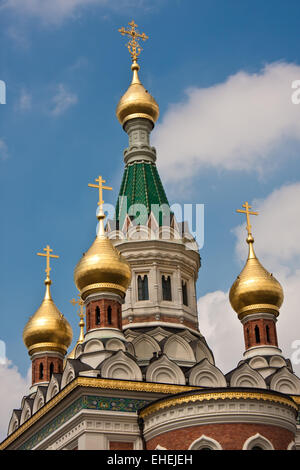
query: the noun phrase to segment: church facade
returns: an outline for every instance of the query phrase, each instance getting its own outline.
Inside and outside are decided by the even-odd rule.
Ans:
[[[247,217],[247,241],[249,252],[244,268],[232,285],[229,300],[241,323],[245,341],[245,350],[235,369],[225,374],[220,370],[198,324],[196,284],[201,261],[197,244],[186,223],[177,220],[171,209],[156,167],[156,149],[150,144],[150,135],[159,115],[159,106],[140,81],[138,58],[141,49],[137,40],[147,40],[147,35],[138,33],[132,21],[129,30],[121,28],[121,34],[129,36],[128,48],[132,58],[132,82],[119,102],[116,115],[130,141],[124,152],[125,167],[114,219],[105,221],[103,209],[103,190],[110,190],[100,175],[91,186],[99,190],[97,236],[74,269],[74,282],[80,293],[77,301],[80,311],[80,335],[72,352],[67,352],[72,340],[72,330],[66,318],[60,313],[51,296],[50,263],[55,256],[48,244],[41,255],[46,257],[45,296],[39,308],[24,327],[23,339],[32,362],[32,386],[18,408],[12,411],[7,437],[0,445],[0,449],[47,450],[204,450],[291,450],[300,449],[299,407],[300,403],[300,379],[294,374],[290,360],[283,356],[277,338],[276,325],[283,299],[283,290],[279,282],[261,265],[254,251],[254,241],[250,222],[251,208],[246,202],[241,210]]]

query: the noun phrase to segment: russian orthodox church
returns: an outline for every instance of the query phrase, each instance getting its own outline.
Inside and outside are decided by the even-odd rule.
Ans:
[[[105,221],[103,201],[104,180],[100,177],[90,186],[99,188],[98,228],[96,238],[74,269],[74,282],[79,291],[79,301],[73,300],[80,310],[80,335],[75,347],[68,353],[72,338],[71,327],[54,303],[50,290],[50,259],[55,257],[48,245],[43,254],[47,261],[44,300],[24,328],[23,338],[32,362],[32,386],[18,408],[13,410],[8,428],[8,436],[0,445],[0,449],[99,450],[152,450],[156,449],[179,450],[256,450],[291,450],[300,448],[300,430],[298,416],[300,401],[300,380],[293,372],[291,362],[284,357],[277,341],[276,324],[283,299],[283,290],[279,282],[260,263],[254,251],[249,215],[251,207],[246,202],[247,230],[248,257],[244,268],[231,287],[229,300],[243,327],[245,343],[245,351],[236,368],[224,375],[215,363],[213,353],[199,328],[197,306],[196,283],[201,261],[197,244],[186,223],[177,220],[172,212],[156,167],[156,149],[150,145],[150,135],[159,115],[159,106],[139,80],[137,58],[141,49],[137,41],[148,37],[138,34],[132,21],[129,32],[123,28],[119,31],[130,36],[128,47],[132,57],[133,80],[117,106],[116,116],[130,140],[124,152],[125,167],[114,219]],[[84,332],[84,309],[86,328]]]

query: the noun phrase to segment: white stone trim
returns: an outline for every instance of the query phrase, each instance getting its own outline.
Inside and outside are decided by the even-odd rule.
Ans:
[[[203,434],[200,438],[196,439],[189,447],[188,450],[200,450],[203,448],[208,448],[212,450],[223,450],[222,447],[218,441]]]
[[[204,337],[203,336],[199,331],[186,326],[179,323],[172,323],[161,321],[154,321],[150,322],[135,322],[129,323],[123,326],[123,330],[125,330],[129,328],[133,329],[134,328],[138,328],[143,327],[141,328],[150,327],[160,327],[162,328],[167,327],[175,329],[182,329],[182,330],[186,329],[188,330],[195,335],[200,337]]]
[[[164,346],[163,352],[172,360],[176,362],[179,361],[183,361],[196,362],[194,354],[190,346],[186,340],[180,336],[175,334],[171,334],[173,335],[169,336]],[[184,350],[183,354],[178,354],[178,349]],[[178,344],[179,348],[177,346]]]
[[[182,371],[177,364],[169,359],[164,354],[161,358],[150,363],[146,371],[146,381],[148,382],[165,383],[181,385],[185,385],[186,381],[185,377]]]
[[[163,433],[174,430],[182,429],[186,427],[220,423],[248,423],[257,425],[262,424],[281,427],[295,433],[296,426],[294,410],[284,405],[267,401],[242,399],[244,400],[212,400],[204,402],[193,402],[164,409],[144,418],[144,434],[147,441]]]
[[[276,372],[272,378],[270,385],[270,389],[275,390],[282,393],[291,394],[295,394],[300,395],[300,379],[290,371],[287,367],[283,367]]]
[[[101,340],[115,337],[120,339],[121,340],[125,341],[124,335],[123,332],[116,328],[96,328],[88,331],[85,335],[85,342],[93,339],[97,339]]]
[[[105,378],[127,380],[142,381],[142,373],[138,365],[131,359],[122,351],[119,351],[118,353],[105,360],[101,368],[101,377]]]
[[[277,320],[277,319],[275,315],[271,313],[265,312],[258,312],[260,313],[251,314],[244,317],[240,320],[243,325],[249,321],[252,320],[258,320],[262,319],[273,320],[276,324]]]
[[[204,359],[201,363],[194,366],[191,371],[189,375],[189,385],[195,386],[212,387],[226,387],[227,385],[226,380],[224,376],[220,370],[209,362],[208,359]]]
[[[267,387],[264,379],[259,372],[253,369],[246,363],[245,363],[234,371],[231,376],[230,383],[230,387],[234,387],[259,388],[266,389]]]
[[[253,447],[257,446],[262,447],[263,450],[275,450],[271,442],[265,437],[258,433],[250,437],[244,442],[242,450],[252,450]]]
[[[288,450],[296,450],[296,446],[295,441],[291,441],[288,446],[287,449]]]
[[[270,345],[268,346],[257,346],[247,349],[243,354],[244,358],[247,359],[256,356],[272,356],[277,355],[282,356],[282,352],[279,348],[275,346]]]

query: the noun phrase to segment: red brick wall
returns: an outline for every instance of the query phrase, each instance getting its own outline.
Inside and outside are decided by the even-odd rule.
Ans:
[[[63,369],[63,360],[58,357],[53,357],[46,356],[42,357],[33,359],[32,364],[32,385],[39,382],[50,381],[50,370],[51,362],[53,365],[53,373],[62,373]],[[43,366],[43,378],[40,378],[40,364],[44,365]]]
[[[106,327],[109,327],[122,329],[122,313],[121,306],[119,302],[115,300],[110,300],[102,299],[100,300],[92,301],[87,305],[86,312],[87,321],[86,330],[88,331],[91,329]],[[100,310],[100,323],[97,323],[97,306]],[[111,307],[111,323],[109,323],[108,312],[108,307]]]
[[[277,340],[276,327],[274,320],[260,319],[256,320],[250,320],[244,324],[244,336],[246,349],[259,345],[271,345],[278,346]],[[255,327],[257,326],[259,330],[260,342],[256,342]],[[267,325],[269,328],[269,342],[267,336],[266,329]]]
[[[183,450],[188,449],[190,445],[204,434],[206,436],[216,440],[221,445],[223,450],[241,450],[245,441],[250,437],[258,433],[267,438],[272,443],[275,450],[286,450],[291,441],[294,440],[294,434],[286,429],[275,426],[259,424],[233,423],[227,424],[213,424],[189,427],[167,432],[159,435],[151,439],[147,442],[147,450],[153,450],[159,445],[169,450]]]
[[[133,450],[133,442],[124,442],[110,441],[109,444],[109,449],[112,450]]]

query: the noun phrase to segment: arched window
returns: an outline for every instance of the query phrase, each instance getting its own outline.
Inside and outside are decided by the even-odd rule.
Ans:
[[[112,322],[112,310],[111,306],[108,306],[107,311],[107,323],[110,325]]]
[[[244,442],[243,446],[243,450],[274,450],[273,444],[266,438],[258,433],[257,434],[250,437]]]
[[[54,371],[54,365],[51,361],[50,366],[50,379]]]
[[[246,334],[247,348],[250,346],[250,337],[249,328],[246,329]]]
[[[96,325],[100,325],[100,309],[98,305],[96,308],[95,314],[96,316]]]
[[[256,343],[260,343],[260,333],[259,328],[256,324],[255,329],[255,335]]]
[[[122,329],[122,317],[121,310],[122,309],[118,308],[118,328],[121,329]]]
[[[146,275],[143,276],[139,275],[138,278],[138,300],[140,301],[145,300],[149,300],[148,281],[148,276]]]
[[[43,379],[44,378],[43,367],[43,363],[40,363],[39,370],[39,379]]]
[[[270,329],[269,325],[266,325],[266,334],[267,342],[270,343]]]
[[[188,306],[188,299],[187,286],[187,282],[183,281],[182,282],[182,292],[183,304],[187,306]]]
[[[163,300],[170,301],[172,300],[171,287],[171,280],[170,276],[167,276],[163,275],[162,278],[162,286]]]
[[[207,436],[203,435],[201,437],[197,439],[190,445],[189,450],[222,450],[222,448],[219,442]]]

